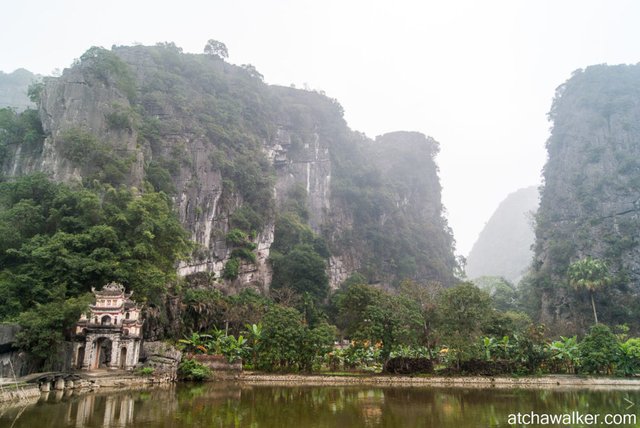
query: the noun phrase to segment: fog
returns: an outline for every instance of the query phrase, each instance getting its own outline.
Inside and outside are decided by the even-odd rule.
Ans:
[[[438,162],[448,220],[457,241],[457,252],[466,256],[481,229],[501,200],[518,188],[538,184],[545,159],[545,145],[550,125],[546,118],[556,87],[566,80],[574,70],[598,63],[637,63],[640,58],[640,25],[640,3],[629,0],[514,1],[510,0],[485,2],[471,1],[428,2],[402,1],[303,1],[299,0],[220,2],[183,1],[179,2],[138,0],[134,2],[24,1],[4,5],[0,30],[0,70],[8,73],[21,66],[35,73],[50,74],[67,67],[89,47],[173,41],[187,52],[201,53],[207,39],[215,38],[227,44],[230,62],[240,64],[252,63],[265,77],[266,83],[321,89],[343,105],[349,126],[372,137],[393,130],[414,130],[432,136],[442,144]]]

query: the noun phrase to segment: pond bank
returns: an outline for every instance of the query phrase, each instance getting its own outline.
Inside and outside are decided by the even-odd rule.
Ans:
[[[537,377],[483,377],[479,376],[463,377],[418,376],[366,375],[352,374],[338,375],[268,374],[264,373],[244,372],[238,381],[242,383],[251,385],[258,384],[289,386],[301,385],[316,386],[344,385],[408,386],[422,387],[427,386],[477,388],[536,388],[540,389],[571,388],[612,389],[640,389],[640,379],[613,378],[570,375],[549,375]]]
[[[69,393],[74,392],[87,392],[110,388],[143,388],[165,384],[174,383],[175,377],[165,375],[142,376],[129,371],[119,370],[99,370],[90,372],[58,372],[36,373],[17,379],[0,379],[0,403],[10,402],[37,401],[42,395],[51,392]]]
[[[348,374],[333,375],[329,374],[280,374],[249,372],[244,372],[238,376],[225,380],[241,385],[254,386],[258,385],[281,386],[325,386],[366,385],[384,387],[425,387],[490,388],[551,389],[574,388],[599,389],[640,389],[640,379],[611,378],[568,375],[549,375],[537,377],[479,377],[404,376],[386,375]],[[76,373],[37,373],[12,382],[0,383],[0,403],[15,402],[24,403],[39,400],[43,394],[52,392],[78,393],[117,388],[142,389],[175,382],[173,378],[161,376],[141,376],[130,372],[103,370],[104,371]],[[59,382],[61,376],[73,376],[81,378],[73,381]]]

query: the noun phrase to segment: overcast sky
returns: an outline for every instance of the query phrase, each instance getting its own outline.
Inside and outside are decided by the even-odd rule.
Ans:
[[[372,137],[393,130],[414,130],[433,137],[442,144],[438,161],[448,221],[453,229],[458,253],[466,256],[482,228],[501,200],[516,189],[540,183],[540,173],[546,159],[545,144],[550,126],[546,118],[556,87],[570,77],[572,71],[597,63],[640,63],[640,1],[627,0],[435,1],[274,0],[198,1],[129,0],[93,1],[49,1],[21,0],[5,3],[0,20],[0,71],[9,72],[21,67],[43,74],[67,67],[89,47],[173,41],[187,52],[200,52],[211,37],[227,44],[230,62],[238,64],[251,63],[264,75],[267,83],[304,86],[324,91],[343,105],[349,126]]]

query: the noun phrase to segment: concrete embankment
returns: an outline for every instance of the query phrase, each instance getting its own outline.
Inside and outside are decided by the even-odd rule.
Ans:
[[[299,385],[320,386],[343,385],[364,385],[410,387],[424,387],[428,386],[441,387],[488,388],[528,388],[547,389],[570,388],[609,389],[640,389],[640,379],[633,379],[564,375],[552,375],[536,377],[441,377],[437,376],[423,377],[372,375],[311,375],[289,374],[269,374],[244,372],[239,381],[248,384],[261,384],[290,386]]]
[[[144,388],[161,384],[167,384],[175,381],[175,377],[166,375],[144,376],[121,370],[100,370],[86,373],[65,373],[61,372],[41,373],[35,373],[15,380],[5,379],[0,379],[0,403],[11,401],[29,401],[33,399],[37,400],[44,394],[51,392],[86,392],[112,388]]]
[[[354,374],[338,375],[273,374],[250,372],[244,372],[233,380],[241,385],[319,386],[330,386],[365,385],[383,387],[435,387],[557,389],[569,388],[592,389],[640,389],[640,379],[552,375],[536,377],[422,377]],[[138,389],[173,383],[176,378],[168,376],[142,376],[123,371],[104,370],[87,373],[44,373],[34,374],[10,383],[6,378],[4,383],[0,382],[0,402],[24,402],[37,401],[42,395],[50,392],[63,393],[79,393],[116,388]]]
[[[4,384],[0,386],[0,403],[14,401],[27,402],[36,401],[41,397],[41,392],[37,384]]]

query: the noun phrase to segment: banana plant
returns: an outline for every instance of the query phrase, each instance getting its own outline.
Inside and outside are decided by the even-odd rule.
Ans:
[[[578,344],[576,336],[570,337],[566,337],[560,336],[560,340],[554,341],[550,344],[549,348],[552,353],[551,359],[560,363],[568,373],[575,373],[575,369],[578,362],[579,354]]]
[[[206,354],[209,350],[207,346],[209,340],[212,336],[205,334],[201,334],[197,332],[192,332],[191,336],[185,336],[185,338],[178,341],[179,347],[186,352],[190,353],[199,354]]]

